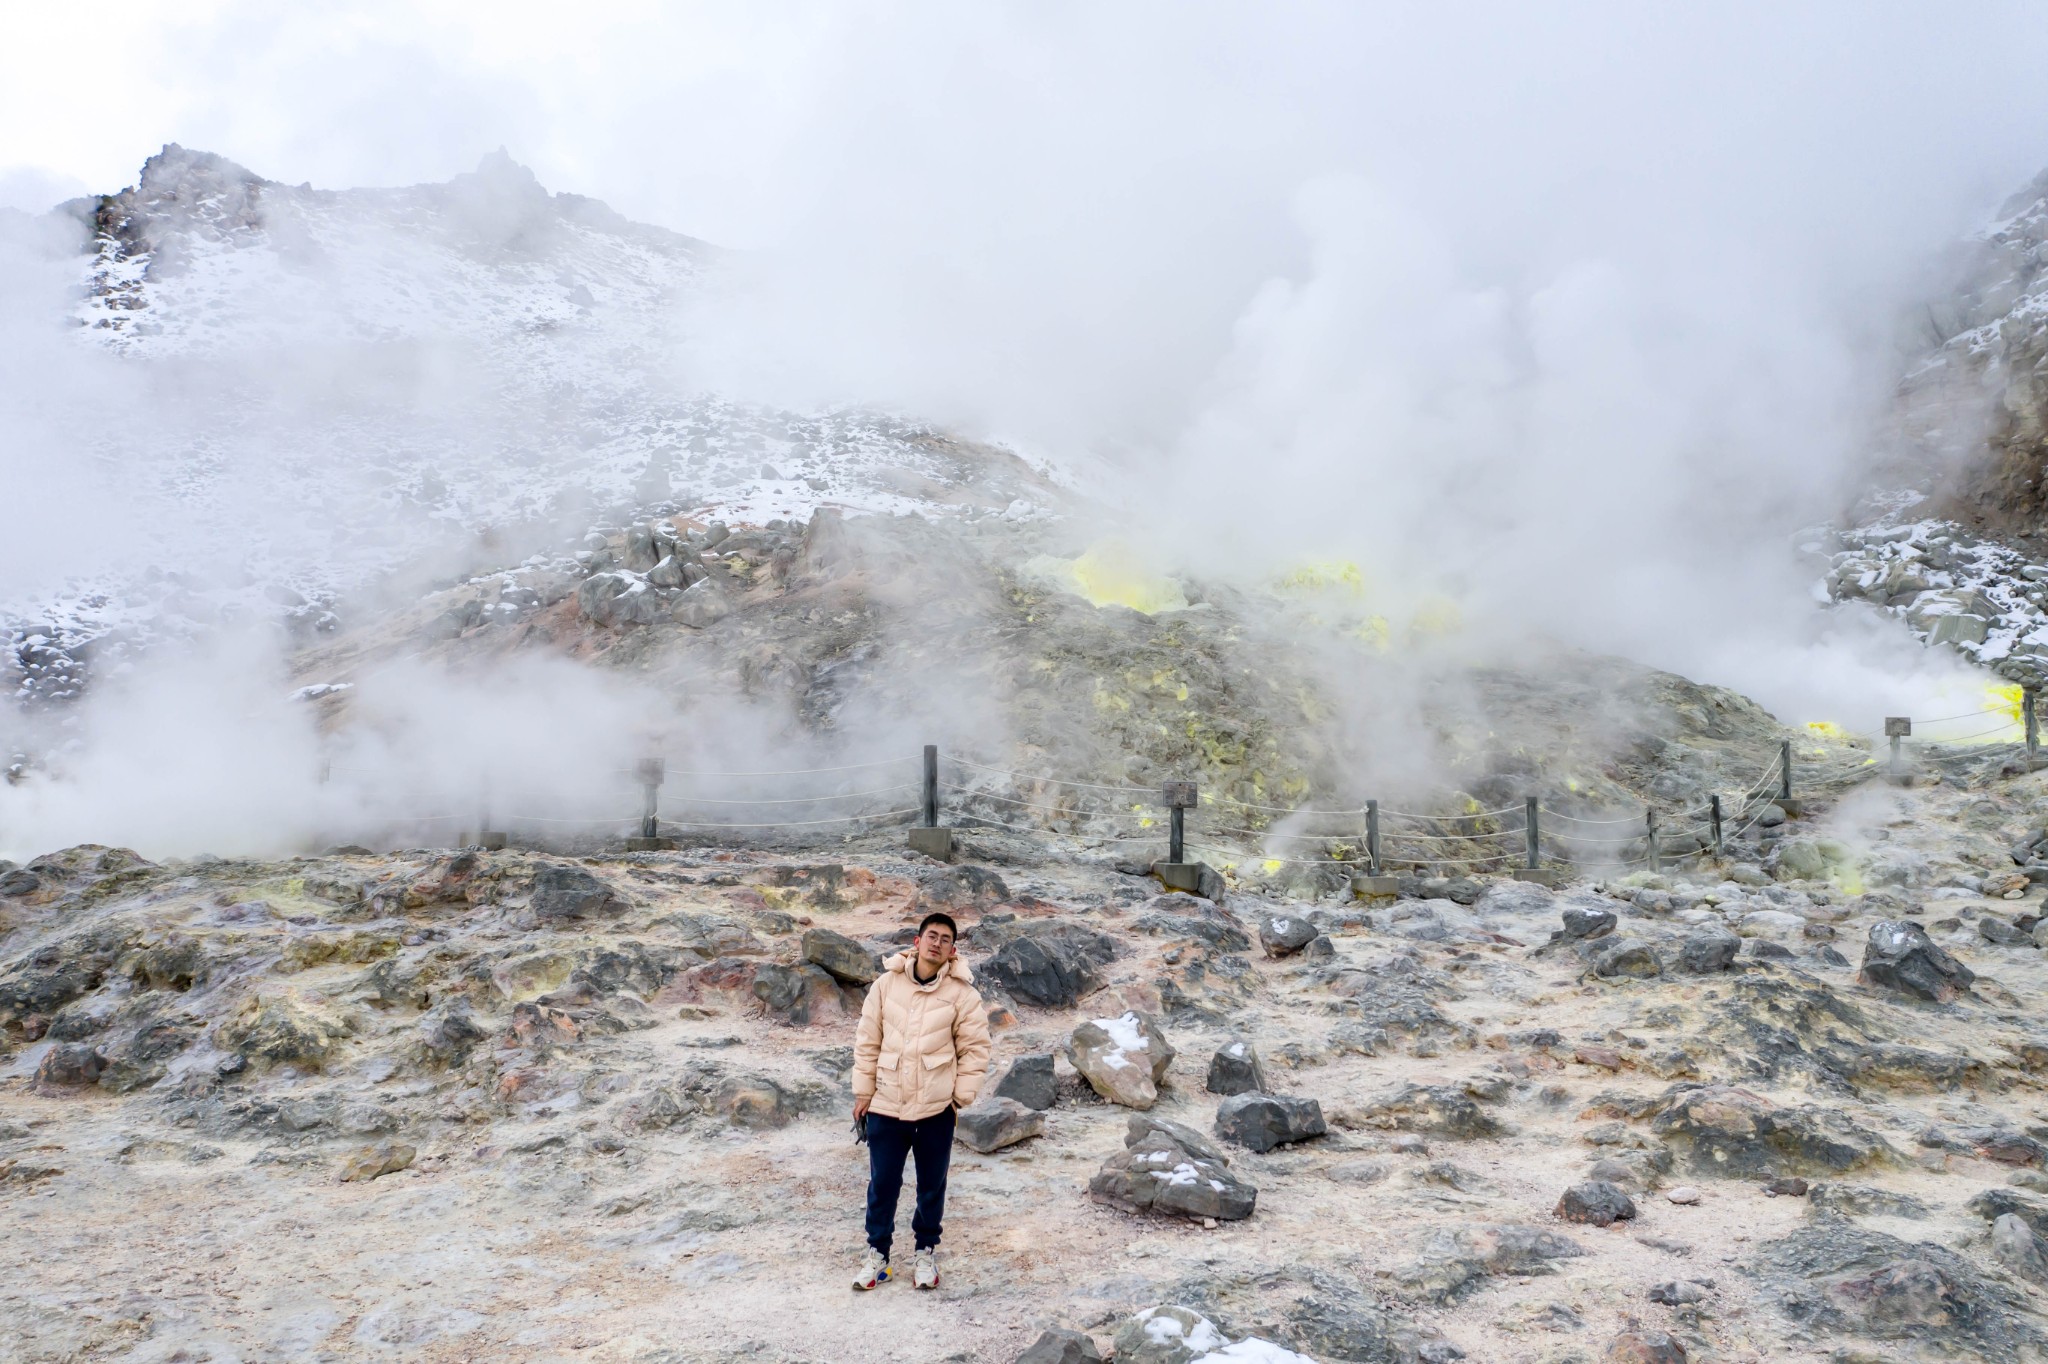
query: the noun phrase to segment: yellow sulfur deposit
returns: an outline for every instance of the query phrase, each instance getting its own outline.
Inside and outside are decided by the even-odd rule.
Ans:
[[[1148,615],[1186,609],[1189,604],[1180,587],[1173,579],[1151,572],[1128,545],[1113,540],[1100,542],[1072,561],[1051,561],[1050,567],[1063,584],[1098,607],[1119,605]]]
[[[1819,737],[1842,743],[1848,743],[1854,737],[1835,722],[1821,721],[1814,721],[1806,723],[1806,728]]]
[[[1266,859],[1261,864],[1263,870],[1268,876],[1276,873],[1283,867],[1284,863],[1281,859]]]
[[[2024,691],[2018,684],[1990,686],[1986,690],[1987,708],[2001,714],[2017,725],[2024,723]]]
[[[1410,639],[1450,634],[1462,629],[1462,610],[1455,601],[1443,596],[1432,596],[1425,599],[1417,609],[1409,625]]]
[[[1276,585],[1285,590],[1314,592],[1335,591],[1358,597],[1365,596],[1366,584],[1362,569],[1354,562],[1342,560],[1323,560],[1304,564],[1282,575]]]

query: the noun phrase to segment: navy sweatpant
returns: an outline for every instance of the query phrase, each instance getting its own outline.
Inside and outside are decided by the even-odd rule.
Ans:
[[[870,1182],[867,1201],[866,1230],[868,1244],[887,1258],[890,1252],[906,1157],[914,1156],[916,1168],[916,1199],[912,1225],[915,1249],[935,1247],[940,1243],[943,1208],[955,1123],[955,1112],[951,1107],[913,1123],[871,1112],[866,1117],[870,1163]]]

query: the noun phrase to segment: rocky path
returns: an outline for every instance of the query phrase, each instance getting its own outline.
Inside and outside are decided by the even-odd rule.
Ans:
[[[1200,1358],[1187,1342],[1264,1340],[1316,1361],[2048,1359],[2039,1285],[2048,1278],[2048,1132],[2036,1072],[2048,1052],[2026,851],[2048,813],[2044,776],[1977,788],[1868,786],[1710,874],[1547,890],[1506,881],[1426,885],[1395,901],[1196,900],[1077,857],[1033,860],[993,842],[952,868],[859,844],[824,858],[654,853],[621,860],[423,852],[156,866],[114,849],[72,848],[0,878],[0,1331],[21,1360],[1014,1361],[1048,1329],[1077,1330],[1127,1364]],[[1042,1133],[986,1153],[956,1148],[942,1291],[850,1293],[866,1158],[848,1132],[851,1023],[861,980],[930,905],[951,909],[995,1013],[998,1062],[1055,1057]],[[1253,1212],[1131,1213],[1102,1198],[1106,1162],[1143,1173],[1146,1142],[1166,1142],[1257,1190]],[[1171,1046],[1154,1106],[1140,1114],[1097,1093],[1066,1050],[1077,1026],[1129,1016]],[[1215,1052],[1243,1043],[1218,1074],[1248,1075],[1310,1109],[1224,1099],[1206,1088]]]

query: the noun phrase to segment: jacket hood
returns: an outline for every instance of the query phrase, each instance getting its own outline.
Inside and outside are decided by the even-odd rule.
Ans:
[[[914,985],[916,981],[910,970],[915,957],[915,949],[906,949],[890,957],[885,964],[885,969],[910,976]],[[971,984],[973,979],[972,973],[964,959],[956,955],[947,965],[946,972],[963,984]]]

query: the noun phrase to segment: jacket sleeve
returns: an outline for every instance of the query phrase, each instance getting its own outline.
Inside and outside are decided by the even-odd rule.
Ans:
[[[882,994],[888,977],[886,973],[871,985],[866,996],[857,1029],[854,1051],[853,1092],[856,1099],[872,1098],[876,1088],[876,1069],[882,1041]]]
[[[956,1011],[954,1033],[956,1062],[954,1092],[954,1104],[963,1108],[974,1102],[984,1082],[991,1056],[991,1040],[985,1007],[977,991],[972,993],[968,1007]]]

